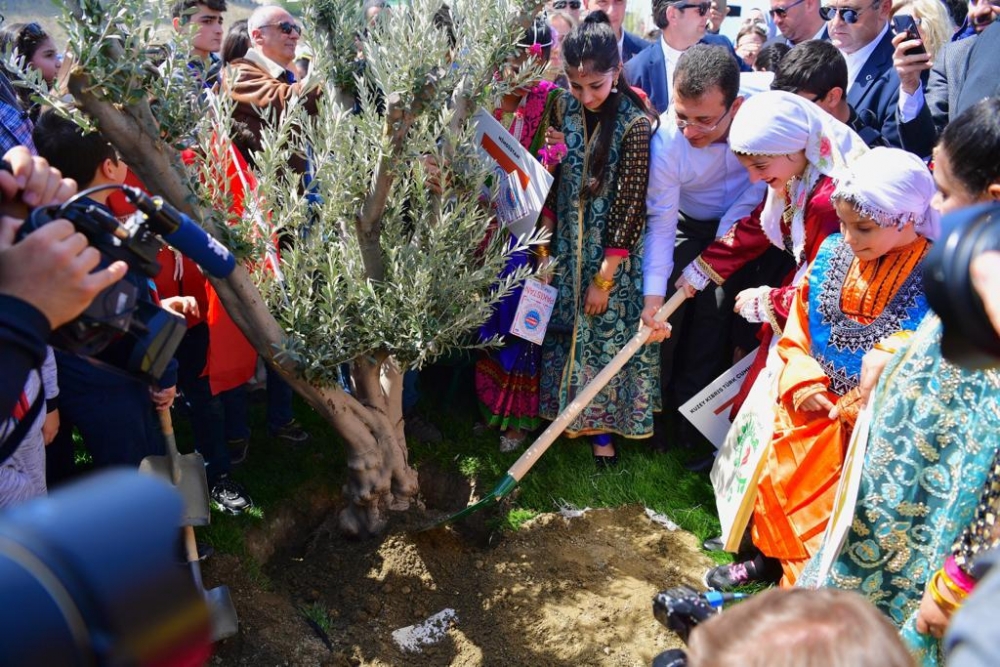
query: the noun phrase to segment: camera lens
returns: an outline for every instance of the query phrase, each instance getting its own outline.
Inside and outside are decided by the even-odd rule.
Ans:
[[[1000,337],[991,325],[983,304],[972,284],[969,265],[976,256],[991,250],[1000,250],[1000,205],[985,203],[946,215],[942,220],[942,236],[929,253],[925,262],[924,279],[928,302],[941,319],[943,325],[942,352],[945,358],[954,363],[973,369],[1000,366]]]

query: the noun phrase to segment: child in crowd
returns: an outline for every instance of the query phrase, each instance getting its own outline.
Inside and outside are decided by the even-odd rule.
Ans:
[[[852,524],[825,580],[816,582],[818,555],[803,574],[803,585],[831,586],[861,592],[902,629],[902,637],[925,666],[942,664],[940,641],[951,616],[977,583],[976,558],[999,543],[994,521],[1000,509],[1000,372],[996,369],[970,370],[948,362],[941,355],[941,321],[929,313],[906,346],[893,355],[892,350],[871,352],[865,357],[862,374],[875,378],[882,373],[872,397],[874,410]],[[948,124],[935,151],[936,208],[943,214],[979,203],[1000,202],[1000,98],[993,97],[972,106]],[[892,177],[889,171],[872,177],[882,181]]]
[[[781,561],[783,587],[793,585],[807,562],[818,551],[831,511],[849,437],[861,402],[859,385],[862,356],[873,347],[891,347],[917,325],[927,310],[920,267],[930,243],[925,236],[936,230],[937,213],[930,207],[935,191],[932,177],[920,158],[899,149],[875,148],[842,170],[831,198],[837,210],[842,234],[830,236],[822,245],[797,293],[784,332],[776,347],[784,365],[778,377],[779,402],[775,409],[775,428],[760,477],[753,519],[753,542],[764,556]],[[752,561],[714,568],[707,577],[710,584],[721,589],[761,577],[766,566],[763,556]]]
[[[598,10],[592,13],[562,41],[562,53],[570,92],[561,91],[556,117],[562,118],[562,126],[550,130],[564,132],[568,155],[561,161],[540,222],[552,232],[551,248],[542,245],[537,254],[557,258],[558,268],[551,284],[559,291],[542,350],[540,415],[553,420],[627,342],[638,328],[642,308],[641,261],[652,124],[643,103],[625,80],[617,39],[606,14]],[[654,398],[659,396],[657,365],[658,347],[650,344],[638,352],[566,429],[570,437],[591,436],[595,462],[600,468],[618,463],[612,432],[630,438],[646,438],[652,434]],[[561,138],[547,133],[547,143]]]
[[[39,23],[14,23],[4,26],[0,32],[0,53],[6,54],[16,51],[23,66],[27,69],[37,71],[46,85],[52,87],[59,73],[62,62],[62,55],[49,35]],[[31,98],[33,93],[30,88],[16,87],[23,108],[27,110],[32,121],[37,120],[40,108]],[[8,70],[7,74],[13,81],[21,78],[17,72]]]
[[[484,352],[475,365],[475,386],[481,414],[486,426],[500,430],[500,452],[510,452],[521,446],[528,434],[539,426],[538,397],[540,348],[536,344],[509,334],[522,292],[520,286],[493,309],[492,317],[480,328],[480,336],[487,340],[494,336],[504,336],[502,347]],[[503,96],[494,112],[494,117],[507,127],[521,145],[539,159],[555,96],[553,83],[543,80],[530,87],[525,86]],[[553,44],[553,32],[543,19],[537,19],[518,42],[518,53],[506,65],[515,71],[526,65],[542,66],[546,63]],[[522,251],[511,256],[500,277],[504,277],[534,263],[530,251]],[[516,245],[517,239],[506,230],[499,230],[508,237],[508,246]]]
[[[74,427],[78,429],[96,467],[119,465],[137,467],[144,457],[165,453],[156,410],[169,409],[176,393],[177,365],[172,359],[157,388],[138,380],[93,365],[85,359],[67,353],[56,353],[60,394],[60,428],[55,440],[47,449],[49,483],[72,476],[74,447],[71,435]],[[124,182],[127,168],[110,144],[97,132],[86,134],[73,122],[62,117],[53,109],[41,114],[33,134],[38,153],[65,176],[76,180],[83,188],[102,185],[117,185]],[[158,300],[151,282],[147,277],[130,270],[124,279],[136,286],[140,299],[154,303]],[[93,193],[84,200],[111,213],[106,204],[111,189]],[[175,303],[182,309],[190,304],[184,300]]]

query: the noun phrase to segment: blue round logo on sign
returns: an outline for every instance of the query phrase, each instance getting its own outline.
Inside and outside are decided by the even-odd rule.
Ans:
[[[525,314],[524,323],[528,330],[532,330],[536,329],[539,325],[541,318],[539,312],[535,310],[531,310]]]

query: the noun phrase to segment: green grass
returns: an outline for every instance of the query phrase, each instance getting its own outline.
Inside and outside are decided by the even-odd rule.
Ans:
[[[610,508],[636,503],[665,514],[678,525],[703,539],[719,534],[712,489],[707,475],[690,473],[682,467],[690,454],[686,452],[651,453],[644,441],[619,441],[620,466],[605,472],[595,469],[587,440],[562,438],[552,445],[520,483],[498,524],[505,530],[515,530],[539,513],[555,511],[564,506]],[[312,488],[325,486],[329,493],[339,489],[345,480],[346,460],[341,440],[328,425],[296,398],[295,415],[311,435],[310,443],[296,445],[270,439],[266,434],[263,404],[251,404],[252,439],[247,462],[234,470],[233,477],[245,485],[257,506],[238,518],[213,511],[211,525],[199,531],[199,536],[220,551],[240,555],[253,567],[243,542],[246,530],[263,522],[276,505]],[[444,433],[443,443],[410,443],[410,462],[417,467],[430,462],[444,469],[456,471],[473,480],[480,497],[493,489],[523,450],[503,455],[498,448],[498,433],[491,431],[476,435],[472,428],[478,417],[469,367],[442,367],[423,373],[421,412]],[[179,448],[190,452],[190,434],[184,417],[176,417]],[[722,554],[719,563],[730,559]]]

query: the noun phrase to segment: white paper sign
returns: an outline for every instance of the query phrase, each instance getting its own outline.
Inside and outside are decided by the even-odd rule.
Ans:
[[[872,407],[873,401],[869,400],[868,405],[859,413],[849,442],[841,477],[835,497],[830,519],[822,543],[821,557],[817,580],[817,585],[822,585],[830,572],[834,561],[838,556],[853,522],[868,441],[873,411]]]
[[[534,278],[525,281],[520,300],[511,326],[510,333],[538,345],[542,344],[549,320],[551,316],[558,290]]]
[[[692,423],[717,449],[721,447],[731,425],[730,414],[733,403],[756,353],[755,351],[747,354],[731,368],[726,371],[679,408],[680,413]]]
[[[487,111],[480,109],[474,116],[476,144],[482,156],[496,163],[498,173],[507,174],[507,178],[498,178],[498,220],[516,236],[532,233],[554,179],[537,159],[533,156]]]

